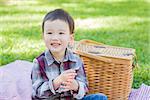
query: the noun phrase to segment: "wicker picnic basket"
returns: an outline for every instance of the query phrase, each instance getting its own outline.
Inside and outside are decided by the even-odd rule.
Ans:
[[[109,100],[128,100],[128,97],[131,90],[132,83],[132,79],[133,75],[132,74],[133,66],[132,66],[134,54],[135,54],[135,50],[130,48],[125,48],[113,46],[105,45],[104,44],[89,40],[83,40],[79,42],[76,42],[75,51],[76,53],[80,55],[84,62],[84,65],[85,69],[89,84],[89,94],[94,93],[103,93],[107,95]]]

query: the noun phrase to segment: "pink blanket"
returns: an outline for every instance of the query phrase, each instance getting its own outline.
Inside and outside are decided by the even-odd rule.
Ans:
[[[0,67],[0,100],[31,100],[32,86],[31,80],[30,76],[32,68],[32,63],[27,61],[24,61],[18,60],[16,61],[11,63],[4,66]]]
[[[0,100],[31,100],[32,89],[32,85],[30,76],[32,68],[32,63],[27,61],[18,60],[16,61],[11,63],[4,66],[0,67]],[[129,99],[130,100],[150,100],[150,86],[149,86],[142,84],[140,88],[138,89],[133,89],[130,94]]]
[[[150,86],[148,86],[144,84],[143,83],[139,89],[132,89],[131,94],[130,92],[129,100],[150,100]]]

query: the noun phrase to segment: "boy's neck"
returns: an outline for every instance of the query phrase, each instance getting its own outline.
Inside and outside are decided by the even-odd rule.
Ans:
[[[65,54],[65,52],[59,52],[61,53],[56,52],[52,52],[54,53],[51,52],[53,56],[56,61],[62,62],[64,58]]]

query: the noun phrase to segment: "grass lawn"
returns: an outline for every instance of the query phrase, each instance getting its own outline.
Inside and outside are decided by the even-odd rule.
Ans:
[[[149,0],[87,0],[28,0],[17,0],[14,2],[16,0],[0,0],[0,42],[1,46],[0,55],[0,65],[4,65],[16,60],[19,59],[31,61],[45,49],[44,44],[42,40],[41,27],[42,20],[44,16],[47,12],[56,8],[62,8],[66,10],[74,17],[76,25],[76,31],[75,40],[86,39],[90,39],[104,43],[110,45],[128,47],[136,49],[136,52],[138,60],[139,67],[134,69],[134,73],[133,88],[137,88],[143,83],[150,85],[150,34],[149,36],[150,30],[149,31],[150,23],[150,6],[149,8],[150,3]]]

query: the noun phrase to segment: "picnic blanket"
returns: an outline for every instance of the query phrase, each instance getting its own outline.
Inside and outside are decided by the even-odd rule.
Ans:
[[[131,94],[130,92],[129,100],[150,100],[150,86],[144,85],[146,84],[142,84],[139,89],[132,89]]]
[[[31,100],[32,88],[31,76],[32,64],[31,62],[18,60],[16,61],[11,63],[4,66],[0,67],[0,100]]]
[[[0,67],[0,100],[31,100],[32,88],[31,76],[32,64],[31,62],[20,60],[16,60],[16,61],[6,65]],[[129,100],[150,100],[150,86],[148,86],[144,84],[143,83],[139,89],[132,89],[131,94],[130,92]]]

